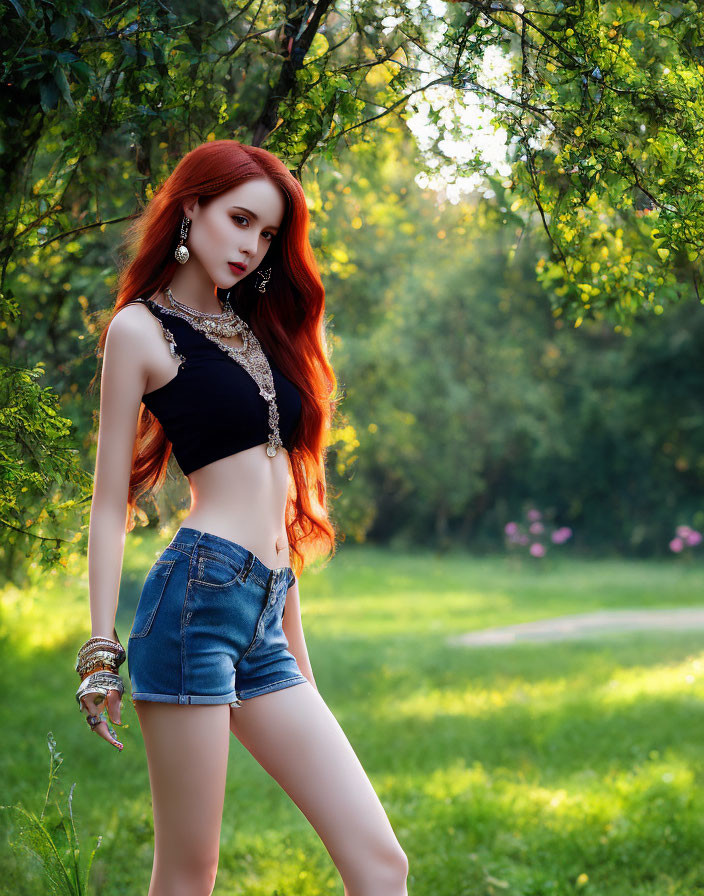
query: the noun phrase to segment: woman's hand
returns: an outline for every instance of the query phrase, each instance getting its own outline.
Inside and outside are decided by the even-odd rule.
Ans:
[[[124,745],[116,739],[115,732],[110,723],[120,726],[121,722],[121,703],[122,695],[117,688],[109,688],[106,695],[99,691],[86,691],[80,698],[80,711],[85,714],[86,721],[90,724],[89,719],[100,717],[100,723],[90,725],[93,731],[98,733],[102,737],[121,751]],[[98,670],[94,670],[84,677],[88,678]],[[107,667],[103,667],[108,671]]]

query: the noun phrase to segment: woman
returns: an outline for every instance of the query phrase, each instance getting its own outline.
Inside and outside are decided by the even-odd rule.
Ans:
[[[297,578],[288,557],[300,572],[305,546],[334,548],[334,530],[325,513],[324,446],[334,407],[335,376],[326,358],[323,289],[308,238],[308,213],[302,188],[280,160],[262,149],[223,139],[203,144],[183,157],[131,230],[135,257],[120,274],[115,310],[98,343],[103,354],[100,421],[88,551],[92,633],[76,660],[82,682],[76,696],[93,730],[121,750],[102,708],[119,725],[123,686],[117,670],[125,658],[147,754],[154,813],[155,851],[149,896],[211,894],[216,877],[230,731],[281,786],[314,826],[340,873],[348,896],[401,896],[406,893],[407,860],[383,808],[348,739],[317,690],[302,629]],[[125,654],[114,627],[125,534],[132,529],[137,496],[162,484],[171,450],[191,485],[191,510],[146,576]]]

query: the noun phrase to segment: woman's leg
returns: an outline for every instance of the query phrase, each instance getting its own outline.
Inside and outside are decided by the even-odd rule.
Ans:
[[[343,879],[346,896],[406,896],[407,858],[398,841],[383,807],[343,730],[317,690],[308,681],[300,684],[244,700],[241,706],[229,710],[231,731],[260,764],[282,787],[305,815],[319,835]]]
[[[154,812],[155,848],[152,876],[148,896],[210,896],[214,886],[219,856],[219,847],[229,747],[229,704],[210,705],[165,703],[135,700],[134,705],[138,715],[146,749]]]

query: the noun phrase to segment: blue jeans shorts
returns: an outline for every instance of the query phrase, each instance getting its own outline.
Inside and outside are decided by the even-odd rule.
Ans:
[[[127,645],[127,663],[133,699],[184,704],[229,704],[234,707],[246,699],[307,681],[290,650],[281,624],[287,591],[295,579],[291,566],[270,569],[256,555],[238,543],[188,527],[181,527],[150,569],[143,585]]]

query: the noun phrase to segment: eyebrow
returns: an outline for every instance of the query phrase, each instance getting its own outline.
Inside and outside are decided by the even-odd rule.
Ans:
[[[253,220],[258,221],[260,217],[256,213],[244,207],[240,206],[231,207],[231,210],[238,209],[245,212],[251,216]],[[279,230],[278,226],[272,225],[271,224],[270,229],[275,230]]]

